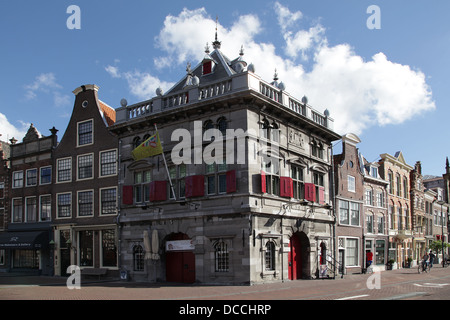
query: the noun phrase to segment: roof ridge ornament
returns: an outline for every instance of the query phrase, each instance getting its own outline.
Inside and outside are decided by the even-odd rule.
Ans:
[[[216,20],[215,37],[215,41],[211,44],[213,44],[213,48],[216,49],[220,49],[221,47],[221,42],[219,41],[218,40],[217,32],[218,28],[217,29],[218,23],[218,16],[216,16]]]

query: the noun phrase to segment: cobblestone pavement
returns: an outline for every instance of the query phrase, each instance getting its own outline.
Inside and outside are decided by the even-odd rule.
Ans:
[[[216,300],[242,302],[248,300],[377,300],[385,299],[390,300],[422,299],[435,300],[450,300],[450,268],[446,268],[436,265],[429,274],[418,274],[417,268],[395,270],[369,274],[345,275],[343,279],[305,280],[288,281],[280,283],[259,284],[251,286],[211,286],[198,284],[188,285],[165,283],[145,283],[110,279],[106,280],[82,280],[80,289],[69,289],[66,285],[67,277],[22,276],[10,274],[0,274],[0,300],[169,300],[173,301],[198,300]]]

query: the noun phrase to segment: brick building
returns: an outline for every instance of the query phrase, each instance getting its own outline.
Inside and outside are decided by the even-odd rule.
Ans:
[[[357,135],[349,133],[342,137],[342,153],[334,156],[334,179],[336,205],[336,242],[338,253],[338,259],[340,266],[344,267],[345,273],[359,273],[365,267],[364,262],[363,244],[364,224],[363,206],[364,194],[364,178],[357,145],[361,141]]]
[[[54,234],[55,270],[55,275],[65,275],[68,265],[78,265],[81,269],[104,268],[117,275],[118,265],[117,190],[118,168],[117,164],[118,150],[118,140],[107,128],[115,122],[115,110],[98,99],[98,87],[94,85],[85,85],[74,90],[75,98],[74,107],[69,123],[59,144],[54,152],[54,160],[52,222]]]
[[[380,271],[385,269],[385,266],[388,261],[389,231],[389,220],[387,206],[387,202],[388,196],[387,192],[388,182],[380,177],[380,166],[378,162],[368,162],[364,157],[360,156],[364,178],[364,250],[363,254],[366,256],[368,251],[372,252],[373,256],[373,264]]]
[[[51,231],[52,171],[52,155],[57,143],[56,129],[51,129],[51,135],[47,137],[40,136],[35,127],[31,125],[21,143],[16,143],[16,139],[11,139],[9,159],[10,165],[10,183],[9,194],[6,201],[10,206],[5,215],[5,230],[0,237],[0,249],[4,250],[5,256],[4,271],[23,271],[49,275],[53,274],[53,259],[49,245],[52,236]]]

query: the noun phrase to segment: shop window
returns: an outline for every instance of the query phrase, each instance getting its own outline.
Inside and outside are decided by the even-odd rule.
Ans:
[[[93,251],[94,253],[93,246],[94,241],[93,237],[94,233],[92,230],[85,230],[79,232],[79,256],[80,266],[84,266],[82,267],[88,266],[93,267]]]
[[[109,230],[102,230],[102,266],[105,267],[117,267],[117,256],[116,235],[115,230],[111,229]]]

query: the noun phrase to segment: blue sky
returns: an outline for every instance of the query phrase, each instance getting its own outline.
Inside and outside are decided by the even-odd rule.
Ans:
[[[0,0],[0,139],[5,141],[13,136],[20,140],[31,122],[45,136],[54,125],[58,129],[61,138],[69,120],[74,101],[73,90],[83,84],[95,84],[100,87],[99,98],[114,108],[119,107],[121,98],[126,98],[130,104],[151,98],[159,85],[166,90],[184,75],[187,62],[196,65],[203,56],[205,44],[214,40],[215,20],[218,15],[218,36],[222,43],[222,51],[231,58],[238,57],[239,49],[243,44],[246,62],[255,63],[256,73],[271,82],[275,67],[287,91],[300,99],[305,94],[311,105],[319,111],[329,109],[338,133],[354,132],[361,138],[360,150],[369,161],[379,160],[379,154],[401,151],[410,166],[420,159],[424,174],[441,175],[444,171],[449,139],[448,120],[450,114],[448,88],[450,45],[449,1],[324,0],[312,1],[285,0],[271,1],[154,1],[142,0],[50,1]],[[80,29],[68,29],[66,23],[71,14],[66,12],[70,4],[80,7]],[[380,10],[380,29],[369,29],[366,22],[375,13],[366,9],[375,4]]]

